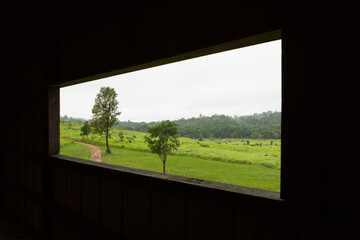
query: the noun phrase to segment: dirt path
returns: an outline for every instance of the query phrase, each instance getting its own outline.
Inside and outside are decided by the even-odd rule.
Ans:
[[[91,151],[91,160],[99,162],[103,162],[101,160],[101,150],[97,147],[93,145],[80,142],[74,142],[85,146],[87,146]]]

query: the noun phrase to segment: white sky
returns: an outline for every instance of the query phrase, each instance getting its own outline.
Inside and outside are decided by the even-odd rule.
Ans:
[[[60,88],[60,115],[90,119],[92,115],[91,111],[96,96],[102,86],[108,86],[114,88],[118,95],[119,105],[117,109],[123,113],[117,118],[121,121],[145,121],[174,120],[182,118],[197,117],[201,114],[207,116],[215,114],[235,115],[239,116],[268,111],[281,111],[281,40],[270,42],[179,62],[160,66],[124,74],[76,85]]]

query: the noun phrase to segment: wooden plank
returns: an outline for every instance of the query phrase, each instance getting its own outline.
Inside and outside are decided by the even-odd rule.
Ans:
[[[67,169],[67,196],[66,201],[69,208],[77,213],[81,214],[82,212],[82,175],[80,172],[71,170],[72,169]]]
[[[18,117],[17,126],[18,130],[17,135],[17,146],[14,147],[22,152],[25,150],[26,140],[25,138],[26,136],[25,132],[26,128],[25,123],[26,125],[26,117],[27,119],[26,112],[26,106],[25,106],[28,101],[25,101],[25,103],[17,104],[17,108],[18,114],[17,112]],[[22,96],[23,96],[24,92],[23,88],[19,88],[20,92],[19,95]],[[16,100],[21,102],[20,98]]]
[[[16,191],[17,197],[17,216],[21,222],[24,222],[25,220],[25,199],[24,192]]]
[[[66,235],[66,239],[69,240],[80,240],[82,239],[81,234],[82,236],[81,230],[83,229],[79,228],[74,228],[76,227],[69,225],[71,224],[67,224]]]
[[[205,201],[204,203],[196,201],[189,201],[187,205],[187,239],[232,239],[233,223],[232,215],[231,211],[223,207],[207,204]]]
[[[142,189],[128,186],[124,186],[123,195],[124,202],[123,203],[123,232],[125,237],[127,238],[136,240],[137,239],[145,240],[150,238],[150,200],[149,191]]]
[[[18,156],[18,182],[19,186],[20,186],[24,188],[26,187],[25,184],[26,167],[26,161],[23,156]]]
[[[255,216],[237,211],[235,214],[234,225],[234,239],[254,239],[255,237]]]
[[[65,206],[66,204],[66,200],[67,196],[66,191],[67,193],[66,186],[67,184],[66,171],[65,169],[58,166],[53,166],[53,197],[55,201],[56,202],[61,205]]]
[[[291,225],[289,225],[289,221],[285,222],[281,222],[279,218],[275,216],[273,217],[269,216],[265,217],[261,216],[257,216],[259,217],[256,217],[256,227],[255,225],[256,231],[255,238],[256,240],[265,239],[284,240],[291,239],[295,239],[296,235],[295,237],[291,232],[288,231],[291,229]]]
[[[27,198],[26,200],[25,198],[25,223],[28,227],[32,228],[33,226],[33,200]]]
[[[34,202],[33,223],[33,229],[40,235],[42,235],[44,231],[44,215],[43,208],[42,204],[38,202]]]
[[[46,149],[46,145],[44,143],[44,122],[40,120],[44,114],[43,115],[44,110],[42,107],[41,101],[38,99],[36,99],[35,108],[34,107],[34,112],[33,114],[36,120],[34,122],[34,142],[36,143],[35,145],[34,152],[37,154],[42,154],[44,153]]]
[[[84,216],[91,220],[95,222],[99,222],[100,218],[100,181],[98,177],[90,175],[85,174],[83,175],[82,196],[82,210],[83,216]]]
[[[49,124],[48,129],[49,127],[49,133],[48,137],[49,141],[49,147],[48,151],[50,155],[54,154],[58,154],[60,150],[60,132],[59,128],[60,116],[60,93],[59,88],[58,88],[52,87],[54,88],[49,88],[48,97],[48,107],[49,119],[48,117]]]
[[[26,177],[25,175],[26,183],[26,189],[29,191],[33,191],[34,179],[34,165],[33,161],[34,161],[32,157],[31,157],[27,159],[26,164]]]
[[[187,203],[187,238],[188,240],[192,240],[203,239],[204,223],[204,216],[203,214],[204,210],[204,205],[197,201],[193,201],[189,200]]]
[[[151,193],[151,239],[157,240],[166,239],[177,239],[181,240],[186,238],[186,220],[185,203],[184,199],[178,198],[163,194],[157,193]]]
[[[66,239],[66,226],[64,222],[60,220],[55,217],[53,217],[52,220],[52,239],[57,240],[62,240]]]
[[[4,171],[5,169],[4,174],[4,176],[6,181],[10,182],[12,181],[12,177],[11,173],[12,169],[12,164],[11,160],[13,157],[12,155],[8,154],[6,154],[2,160],[3,161]]]
[[[105,179],[101,179],[101,209],[100,220],[102,225],[112,230],[116,233],[122,233],[122,206],[123,202],[122,195],[122,187],[120,183],[110,180]]]
[[[225,208],[219,206],[213,205],[207,205],[205,202],[204,207],[204,236],[202,236],[206,239],[222,239],[224,240],[228,239],[232,239],[232,216],[231,211]]]
[[[34,117],[33,113],[34,107],[34,101],[32,98],[32,101],[28,101],[26,105],[26,118],[27,116],[25,123],[25,140],[26,138],[25,145],[25,150],[28,152],[32,152],[36,143],[34,140]],[[30,92],[32,91],[28,89],[27,91]]]
[[[35,163],[34,161],[34,192],[42,196],[44,193],[44,165],[40,162],[36,161]],[[47,179],[50,180],[52,179]]]

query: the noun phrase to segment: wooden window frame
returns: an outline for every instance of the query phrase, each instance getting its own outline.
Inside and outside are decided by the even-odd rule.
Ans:
[[[60,120],[60,88],[63,87],[86,82],[112,76],[162,65],[190,59],[198,57],[254,45],[281,39],[281,30],[274,31],[222,44],[180,55],[118,70],[106,73],[96,75],[56,85],[49,88],[49,104],[48,108],[49,114],[49,134],[48,138],[49,142],[48,151],[50,158],[58,162],[63,162],[65,165],[70,164],[81,164],[85,167],[96,168],[101,168],[101,171],[111,171],[112,175],[115,172],[120,175],[125,174],[130,174],[138,177],[142,177],[164,181],[168,184],[185,184],[189,185],[217,191],[221,193],[225,191],[232,194],[236,194],[275,200],[283,201],[283,190],[281,187],[281,193],[277,192],[247,187],[229,184],[197,179],[186,177],[160,173],[144,170],[108,164],[104,164],[68,156],[59,155],[60,149],[60,132],[59,128]],[[284,155],[281,153],[281,166],[283,166],[284,159]],[[281,172],[281,183],[284,181],[282,171]],[[284,102],[283,95],[282,102]]]

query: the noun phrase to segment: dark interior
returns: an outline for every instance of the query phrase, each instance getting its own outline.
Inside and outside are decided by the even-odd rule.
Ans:
[[[261,0],[229,1],[119,1],[113,0],[91,1],[50,0],[36,1],[6,0],[1,2],[0,13],[1,25],[1,119],[0,202],[1,210],[31,231],[40,239],[352,239],[357,236],[360,223],[358,163],[359,159],[359,96],[355,84],[360,63],[358,33],[359,2],[334,1],[269,1]],[[280,194],[267,191],[159,174],[120,167],[106,166],[92,162],[59,155],[59,87],[239,47],[251,45],[282,38],[282,157]]]

